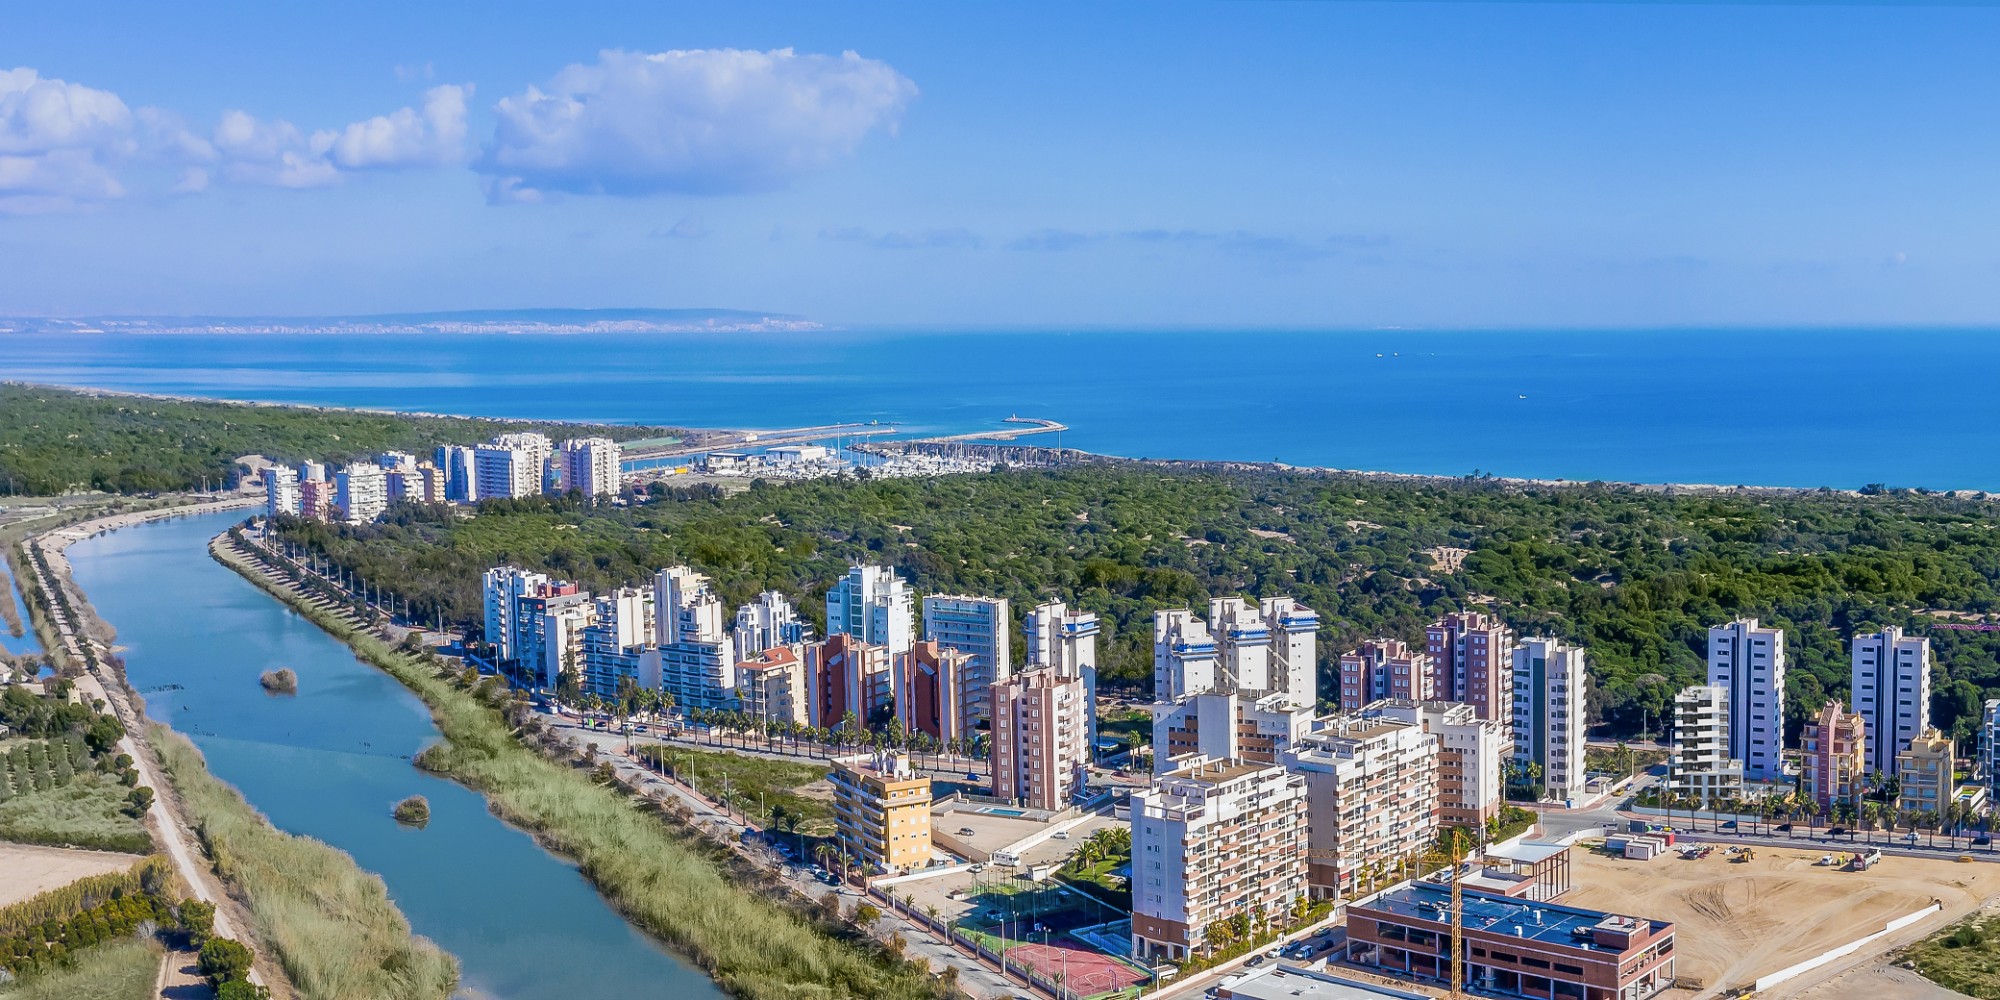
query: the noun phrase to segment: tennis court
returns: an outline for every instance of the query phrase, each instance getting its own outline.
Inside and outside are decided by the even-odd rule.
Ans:
[[[1149,980],[1151,974],[1072,935],[1072,931],[1103,926],[1108,916],[1123,917],[1092,898],[1057,884],[1004,879],[979,884],[966,898],[975,906],[956,926],[996,954],[1004,948],[1009,967],[1031,969],[1037,977],[1048,983],[1061,982],[1067,992],[1086,999],[1124,991]]]

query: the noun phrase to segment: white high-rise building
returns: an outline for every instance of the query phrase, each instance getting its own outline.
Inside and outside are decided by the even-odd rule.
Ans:
[[[522,452],[527,456],[526,464],[532,468],[536,487],[530,492],[539,493],[546,489],[549,463],[554,451],[553,443],[548,436],[535,432],[513,432],[498,435],[490,440],[493,445]]]
[[[522,598],[536,593],[550,581],[547,575],[511,566],[488,569],[483,578],[484,630],[485,641],[496,646],[496,661],[505,661],[518,658],[519,637],[522,627],[518,617],[518,602]]]
[[[280,465],[274,465],[265,469],[264,476],[267,498],[267,516],[275,517],[280,514],[298,516],[301,511],[300,479],[296,470]]]
[[[1080,677],[1084,683],[1087,730],[1093,743],[1096,738],[1098,718],[1096,706],[1097,676],[1096,640],[1101,631],[1098,616],[1084,611],[1071,612],[1063,602],[1048,602],[1038,606],[1027,615],[1023,628],[1027,667],[1049,666],[1065,677]]]
[[[1220,681],[1217,644],[1210,634],[1208,625],[1189,610],[1156,611],[1154,627],[1154,681],[1156,702],[1166,702],[1216,690]]]
[[[706,577],[682,565],[661,570],[655,577],[654,590],[656,647],[641,665],[642,681],[672,693],[678,706],[687,709],[725,708],[735,688],[735,647],[725,629],[725,614],[721,600],[712,590]]]
[[[1728,728],[1730,757],[1742,761],[1744,779],[1752,781],[1778,781],[1784,779],[1781,756],[1784,724],[1785,638],[1783,629],[1762,627],[1756,618],[1746,618],[1709,629],[1708,658],[1708,684],[1727,690],[1730,713]]]
[[[1853,711],[1865,720],[1864,751],[1868,772],[1894,775],[1897,756],[1930,727],[1932,651],[1928,637],[1905,635],[1902,629],[1891,626],[1874,633],[1855,635],[1851,648],[1851,698]]]
[[[582,652],[581,681],[584,689],[607,699],[616,697],[625,679],[641,684],[641,663],[656,630],[655,593],[649,588],[631,586],[600,596],[594,602],[594,620],[581,630]]]
[[[1668,791],[1706,810],[1743,794],[1743,762],[1729,754],[1730,694],[1726,688],[1712,684],[1687,687],[1675,698],[1673,748],[1669,764]]]
[[[883,647],[891,658],[908,652],[914,642],[914,598],[910,586],[886,566],[856,565],[827,593],[826,604],[828,634],[848,634],[869,644]]]
[[[1264,599],[1260,610],[1272,633],[1272,679],[1274,690],[1286,694],[1291,704],[1309,707],[1317,706],[1317,636],[1319,620],[1316,612],[1289,597]]]
[[[575,490],[587,497],[616,496],[620,490],[621,456],[619,445],[609,438],[595,437],[564,440],[554,456],[559,481],[558,488],[564,492]]]
[[[1583,650],[1551,637],[1523,637],[1512,647],[1512,724],[1515,760],[1524,768],[1532,764],[1540,769],[1539,781],[1548,799],[1559,800],[1581,795],[1585,788],[1586,705],[1585,700],[1586,658]]]
[[[2000,699],[1989,699],[1984,702],[1982,720],[1977,740],[1977,765],[1980,778],[1987,788],[1991,799],[2000,801]]]
[[[761,593],[755,600],[740,607],[736,616],[733,637],[738,661],[755,660],[766,650],[781,646],[803,645],[811,641],[812,626],[798,615],[794,607],[782,593],[774,590]]]
[[[1215,644],[1220,668],[1233,690],[1253,699],[1272,693],[1274,689],[1271,667],[1271,631],[1258,606],[1240,598],[1219,598],[1210,600],[1208,626]]]
[[[981,728],[991,729],[993,706],[991,687],[1012,674],[1011,643],[1012,625],[1009,601],[1005,598],[988,598],[946,595],[933,595],[923,598],[924,639],[967,655],[963,698],[958,705],[957,729],[969,733]]]
[[[342,520],[349,524],[365,524],[375,521],[387,508],[387,485],[385,473],[378,465],[364,462],[353,462],[342,467],[335,475],[335,497],[333,505],[340,510]]]
[[[476,447],[472,491],[478,499],[518,498],[539,495],[542,491],[542,466],[530,450],[493,444],[483,444]]]

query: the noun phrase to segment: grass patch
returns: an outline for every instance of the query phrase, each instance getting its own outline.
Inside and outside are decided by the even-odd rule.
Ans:
[[[1975,914],[1906,950],[1902,957],[1913,964],[1918,972],[1934,983],[1981,1000],[2000,1000],[2000,916]]]
[[[738,756],[731,754],[686,749],[678,746],[643,747],[641,753],[649,758],[656,750],[669,772],[684,780],[692,777],[704,794],[720,794],[726,779],[732,803],[754,817],[762,808],[775,812],[780,807],[800,820],[799,831],[810,837],[832,833],[834,822],[831,799],[800,794],[798,790],[815,782],[824,782],[831,765]]]
[[[379,877],[360,869],[349,855],[322,842],[278,831],[232,788],[212,775],[195,745],[165,727],[153,725],[149,735],[217,871],[246,902],[262,943],[276,956],[302,997],[312,1000],[415,1000],[450,997],[458,981],[456,961],[427,939],[415,935]]]
[[[0,1000],[144,1000],[156,996],[153,989],[162,959],[162,951],[152,943],[136,936],[74,953],[69,965],[8,986],[0,986]]]
[[[746,884],[764,876],[747,867],[732,868],[729,855],[676,830],[620,792],[595,782],[585,772],[547,760],[520,743],[497,709],[445,679],[446,671],[298,600],[260,575],[240,552],[223,543],[212,550],[216,556],[353,648],[357,654],[398,679],[426,701],[445,740],[422,754],[422,765],[483,792],[497,815],[532,832],[547,846],[578,861],[584,875],[633,922],[683,951],[732,994],[752,1000],[867,998],[899,1000],[939,996],[921,964],[891,959],[880,947],[792,902],[771,884]]]
[[[152,851],[152,842],[141,820],[128,812],[128,789],[111,775],[89,771],[58,787],[16,795],[0,803],[0,840],[51,846],[63,846],[143,854]]]

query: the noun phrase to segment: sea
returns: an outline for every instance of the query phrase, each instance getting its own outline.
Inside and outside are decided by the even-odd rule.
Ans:
[[[492,416],[709,427],[784,428],[857,421],[893,422],[904,435],[960,434],[1000,428],[1009,416],[1054,419],[1069,429],[1024,440],[1128,457],[1234,460],[1435,475],[1847,488],[1890,486],[1999,491],[2000,329],[1884,329],[1467,330],[1269,331],[1195,330],[983,331],[854,330],[625,334],[299,334],[15,333],[0,335],[0,378],[165,394]]]

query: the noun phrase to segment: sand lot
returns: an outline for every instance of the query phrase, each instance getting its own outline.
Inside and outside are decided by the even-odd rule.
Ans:
[[[127,869],[140,860],[140,856],[0,843],[0,907],[11,905],[84,877]]]
[[[1580,846],[1573,853],[1575,888],[1562,903],[1676,922],[1677,976],[1701,980],[1706,990],[1749,985],[1757,978],[1883,928],[1883,923],[1926,906],[1935,898],[1944,903],[1944,913],[1894,937],[1900,939],[1927,934],[2000,893],[2000,865],[1891,857],[1866,873],[1814,866],[1823,851],[1758,848],[1755,861],[1734,864],[1720,848],[1706,860],[1690,861],[1671,854],[1647,863],[1607,857]],[[1895,942],[1886,940],[1874,953],[1888,950]]]

